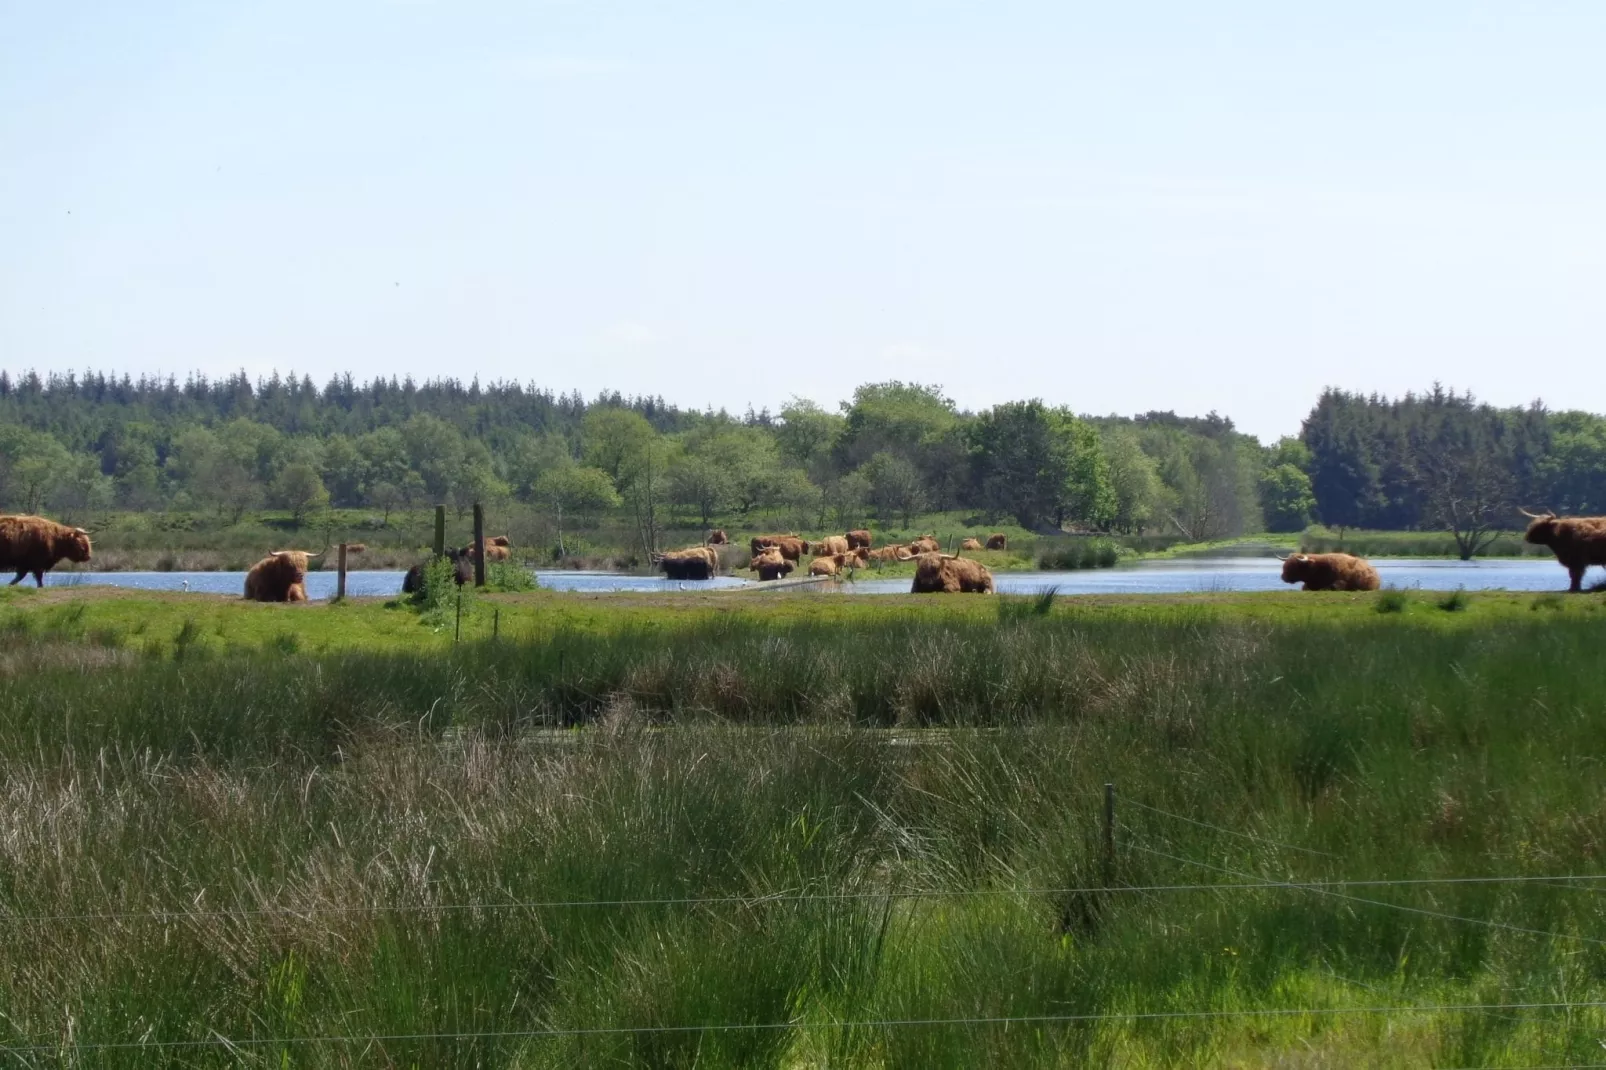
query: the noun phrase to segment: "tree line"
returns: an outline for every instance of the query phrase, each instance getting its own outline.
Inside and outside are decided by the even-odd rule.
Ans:
[[[778,411],[698,412],[646,397],[561,395],[526,384],[333,378],[321,389],[307,377],[144,378],[0,373],[0,507],[78,515],[110,509],[212,512],[231,522],[260,507],[283,508],[299,520],[329,505],[389,512],[443,501],[465,511],[473,501],[523,500],[553,519],[561,543],[565,526],[604,514],[628,519],[643,546],[656,547],[666,526],[768,520],[819,529],[876,521],[905,527],[928,511],[963,510],[1037,530],[1175,534],[1195,541],[1260,530],[1298,531],[1316,519],[1336,527],[1468,529],[1474,544],[1520,501],[1574,512],[1606,509],[1606,422],[1591,414],[1493,408],[1442,390],[1396,400],[1327,391],[1296,436],[1266,446],[1217,414],[1191,418],[1167,412],[1095,418],[1033,399],[964,412],[937,387],[896,381],[866,384],[835,410],[796,398]]]

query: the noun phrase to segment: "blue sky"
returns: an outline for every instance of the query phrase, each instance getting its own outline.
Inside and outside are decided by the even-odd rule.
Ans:
[[[948,3],[683,4],[442,2],[47,4],[0,0],[0,367],[158,372],[456,375],[658,395],[688,407],[777,406],[794,394],[834,405],[861,382],[896,378],[938,383],[967,408],[1033,395],[1086,412],[1222,411],[1265,439],[1294,431],[1323,385],[1394,394],[1440,381],[1498,403],[1606,410],[1606,4]]]

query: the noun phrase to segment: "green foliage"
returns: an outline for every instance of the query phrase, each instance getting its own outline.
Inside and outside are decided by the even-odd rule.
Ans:
[[[296,524],[304,523],[310,513],[323,508],[329,504],[330,496],[315,468],[306,462],[287,465],[274,482],[273,495],[279,504],[290,511]]]
[[[1113,567],[1120,561],[1121,552],[1115,540],[1076,538],[1043,542],[1037,560],[1037,567],[1046,571],[1071,571],[1085,569]]]
[[[1267,468],[1261,475],[1259,485],[1260,501],[1267,531],[1281,533],[1302,531],[1309,525],[1316,502],[1309,477],[1299,468],[1286,462]]]
[[[514,498],[534,507],[522,534],[531,544],[561,543],[578,527],[592,544],[639,555],[696,528],[766,530],[912,524],[923,511],[1014,517],[1036,531],[1058,526],[1209,543],[1263,529],[1294,531],[1313,515],[1341,529],[1451,530],[1459,553],[1507,552],[1499,531],[1518,522],[1513,505],[1606,513],[1606,418],[1585,413],[1492,408],[1443,390],[1392,400],[1329,391],[1319,398],[1300,436],[1264,447],[1219,416],[1080,417],[1039,402],[1012,403],[976,415],[959,410],[938,387],[894,381],[862,385],[839,414],[795,398],[777,416],[679,410],[658,399],[606,395],[589,402],[510,384],[355,382],[336,376],[321,390],[305,379],[158,381],[0,375],[0,510],[45,512],[97,528],[107,511],[209,514],[238,529],[267,504],[301,517],[323,507],[310,469],[335,509],[370,510],[377,527],[397,513],[445,502],[464,518],[475,501],[505,512]],[[580,507],[573,517],[535,487],[543,473],[579,462],[606,473],[619,499]]]
[[[1460,612],[1465,610],[1471,602],[1471,597],[1463,587],[1458,589],[1437,599],[1436,604],[1439,609],[1449,612]]]
[[[528,567],[511,562],[488,562],[486,568],[486,590],[496,593],[522,593],[535,590],[537,586],[534,574]]]
[[[860,471],[880,519],[886,524],[897,518],[907,528],[913,515],[925,506],[925,495],[919,470],[913,462],[904,457],[889,451],[884,451],[872,457]]]

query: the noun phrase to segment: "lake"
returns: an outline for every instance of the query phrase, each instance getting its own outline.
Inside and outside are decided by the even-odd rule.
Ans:
[[[1035,593],[1054,586],[1064,594],[1165,593],[1292,590],[1280,581],[1280,563],[1271,558],[1211,557],[1152,560],[1110,569],[1057,572],[1001,572],[994,575],[1001,593]],[[1550,558],[1513,558],[1466,562],[1438,559],[1386,559],[1374,561],[1386,587],[1423,590],[1488,589],[1535,591],[1565,590],[1567,573]],[[243,591],[243,572],[66,572],[47,574],[49,586],[103,585],[170,591],[239,594]],[[757,585],[753,580],[731,576],[705,581],[674,581],[652,576],[587,571],[537,570],[536,581],[542,588],[590,593],[692,591]],[[348,573],[348,593],[354,597],[398,595],[403,575],[401,571],[357,571]],[[854,583],[821,584],[804,589],[829,593],[864,595],[907,593],[911,580],[866,578]],[[321,600],[333,596],[336,578],[334,572],[309,572],[306,584],[310,598]]]

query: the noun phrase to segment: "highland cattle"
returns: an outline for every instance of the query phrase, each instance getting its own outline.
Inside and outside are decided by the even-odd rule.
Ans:
[[[1304,591],[1375,591],[1381,586],[1378,572],[1364,559],[1341,553],[1322,554],[1294,554],[1283,559],[1281,578],[1284,583],[1302,583]]]
[[[1520,510],[1531,521],[1524,537],[1527,543],[1549,547],[1561,565],[1567,569],[1570,580],[1569,591],[1576,594],[1582,590],[1582,579],[1591,565],[1606,565],[1606,517],[1558,517],[1555,513],[1536,514]]]
[[[91,543],[88,531],[58,523],[42,517],[27,515],[0,516],[0,571],[15,570],[15,578],[9,583],[16,586],[31,572],[40,588],[43,584],[43,575],[63,559],[77,563],[88,562],[91,558]]]

